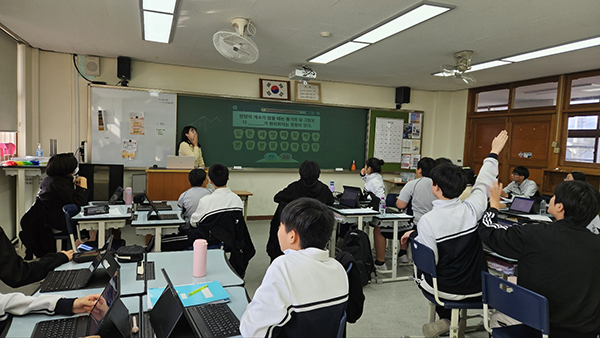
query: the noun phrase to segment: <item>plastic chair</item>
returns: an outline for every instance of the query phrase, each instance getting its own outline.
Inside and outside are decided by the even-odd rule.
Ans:
[[[548,337],[549,333],[549,309],[548,300],[543,296],[522,287],[490,274],[486,272],[482,272],[482,282],[484,318],[484,325],[486,330],[491,333],[492,337],[523,337],[538,336]],[[489,306],[523,323],[519,325],[500,327],[492,329],[489,326],[489,316],[488,312]]]
[[[340,324],[336,338],[342,338],[346,337],[346,326],[347,314],[345,310],[340,321]],[[347,275],[349,275],[351,270],[353,266],[353,262],[350,262],[347,269],[346,270]]]
[[[73,224],[71,218],[79,213],[79,208],[74,204],[66,204],[62,209],[65,216],[65,220],[67,228],[68,234],[58,234],[54,236],[57,240],[57,248],[58,250],[59,240],[65,240],[69,239],[73,250],[76,251],[77,249],[75,242],[75,240],[73,228]]]
[[[437,281],[437,275],[435,257],[433,250],[421,243],[411,238],[410,243],[415,272],[415,276],[418,276],[418,269],[431,276],[434,290],[433,295],[425,291],[421,293],[430,301],[429,322],[435,322],[435,306],[437,305],[452,310],[451,314],[450,335],[451,338],[459,338],[459,320],[467,320],[467,309],[481,309],[483,306],[482,302],[456,302],[447,300],[443,301],[439,298],[439,293]],[[464,332],[460,334],[465,335]]]

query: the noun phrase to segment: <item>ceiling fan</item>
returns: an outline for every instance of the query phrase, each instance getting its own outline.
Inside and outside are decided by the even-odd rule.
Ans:
[[[472,84],[476,83],[476,79],[470,74],[465,74],[465,72],[471,69],[471,59],[474,51],[466,50],[454,53],[455,65],[449,65],[447,64],[441,65],[441,70],[442,76],[450,78],[457,84]]]
[[[257,45],[247,36],[253,36],[256,32],[256,28],[252,25],[250,20],[242,18],[234,18],[231,22],[233,27],[235,28],[235,32],[222,30],[217,32],[213,35],[213,42],[214,46],[219,53],[228,59],[232,61],[244,64],[251,64],[258,60],[259,52]]]

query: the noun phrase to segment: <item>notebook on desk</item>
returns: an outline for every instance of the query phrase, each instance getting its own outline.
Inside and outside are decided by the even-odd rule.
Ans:
[[[50,272],[42,283],[40,288],[40,292],[49,292],[82,289],[89,283],[97,269],[101,266],[105,269],[108,275],[112,276],[119,267],[119,265],[114,258],[108,249],[102,253],[98,253],[88,268],[83,269],[63,270],[55,270]],[[112,248],[112,236],[108,240],[107,248]]]
[[[38,322],[35,326],[32,337],[37,338],[49,338],[53,337],[70,338],[75,338],[99,334],[102,327],[106,321],[118,300],[120,286],[119,281],[118,271],[114,271],[111,278],[105,287],[96,303],[91,311],[89,316],[82,316]]]

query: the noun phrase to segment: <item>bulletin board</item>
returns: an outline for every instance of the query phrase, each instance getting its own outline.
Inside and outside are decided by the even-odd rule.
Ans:
[[[91,137],[89,150],[91,154],[91,162],[95,164],[122,164],[126,167],[151,167],[155,164],[160,167],[166,167],[167,155],[176,155],[176,129],[177,95],[150,90],[139,90],[123,88],[90,87],[91,93],[90,123],[91,131]]]
[[[382,171],[387,172],[410,171],[415,170],[418,162],[421,157],[421,148],[423,117],[423,111],[377,110],[370,110],[368,122],[368,137],[367,158],[376,157],[385,161]]]

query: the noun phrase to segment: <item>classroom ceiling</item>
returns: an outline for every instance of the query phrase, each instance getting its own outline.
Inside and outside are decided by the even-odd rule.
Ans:
[[[561,0],[439,0],[456,8],[435,18],[326,65],[307,63],[308,59],[355,36],[418,3],[414,0],[179,0],[179,14],[171,44],[161,44],[142,40],[140,2],[132,0],[1,0],[0,5],[0,23],[34,47],[59,52],[108,57],[128,56],[135,60],[286,77],[297,66],[304,64],[317,71],[317,82],[321,80],[391,87],[406,86],[422,90],[456,90],[600,68],[600,47],[596,47],[471,73],[478,81],[473,85],[459,85],[446,78],[435,77],[430,74],[440,71],[440,64],[454,64],[453,53],[462,50],[474,50],[473,64],[565,43],[600,36],[600,0],[565,1]],[[251,19],[257,30],[254,40],[260,50],[260,58],[254,64],[246,65],[235,63],[224,58],[213,48],[212,35],[219,30],[233,30],[229,21],[237,16]],[[324,30],[332,35],[326,38],[319,36]],[[135,78],[135,67],[131,76]]]

